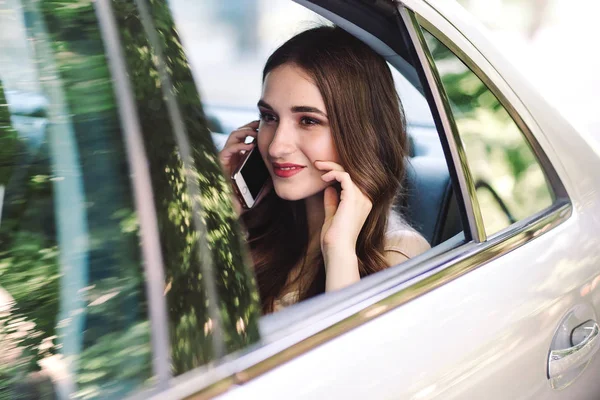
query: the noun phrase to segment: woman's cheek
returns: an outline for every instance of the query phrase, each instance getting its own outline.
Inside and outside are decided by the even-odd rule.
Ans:
[[[256,143],[261,154],[264,160],[265,158],[265,161],[268,155],[268,149],[270,142],[267,132],[262,133],[262,135],[260,131],[258,132]]]

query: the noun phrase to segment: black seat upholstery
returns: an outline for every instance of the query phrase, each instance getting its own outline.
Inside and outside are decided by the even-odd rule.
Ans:
[[[452,186],[446,162],[443,158],[428,156],[418,156],[408,159],[407,166],[404,202],[401,206],[404,216],[409,224],[422,234],[429,242],[432,247],[454,236],[463,230],[457,202]]]

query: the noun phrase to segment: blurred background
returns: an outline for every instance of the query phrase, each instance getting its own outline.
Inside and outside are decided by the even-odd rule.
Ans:
[[[588,130],[595,138],[600,139],[600,96],[596,93],[600,92],[600,60],[595,39],[600,38],[598,25],[595,19],[600,13],[600,3],[588,0],[444,0],[457,1],[477,18],[489,31],[491,38],[507,56],[556,108],[579,128]],[[184,41],[204,36],[197,33],[210,32],[214,40],[187,44],[195,50],[190,56],[194,69],[198,74],[204,101],[210,104],[252,106],[260,94],[260,73],[267,56],[279,45],[290,36],[319,22],[319,17],[302,7],[288,1],[276,0],[262,0],[255,2],[228,2],[209,0],[199,2],[176,0],[171,2],[175,16],[180,24]],[[223,88],[223,81],[213,74],[216,68],[223,75],[240,77],[227,88]],[[199,20],[198,15],[206,16]]]
[[[600,73],[600,54],[597,40],[600,36],[600,30],[597,17],[600,13],[600,2],[585,0],[457,0],[461,4],[489,29],[493,40],[507,56],[529,79],[550,102],[578,128],[587,130],[600,142]]]
[[[441,0],[457,1],[486,26],[492,39],[556,108],[580,128],[586,129],[600,141],[600,83],[600,57],[595,39],[600,38],[597,17],[600,13],[600,2],[585,0]],[[189,56],[198,79],[204,102],[221,106],[251,108],[255,112],[255,102],[260,94],[261,70],[267,57],[275,48],[292,35],[319,22],[319,17],[302,7],[285,0],[230,1],[214,0],[171,0],[170,5],[181,28],[182,39],[193,51]],[[16,91],[29,94],[39,92],[37,87],[22,86],[25,81],[29,85],[36,79],[26,79],[33,70],[22,31],[24,23],[22,16],[0,15],[0,34],[13,39],[0,44],[3,56],[0,65],[0,73],[9,97]],[[18,5],[21,0],[3,0],[9,4]],[[218,78],[236,76],[235,80]],[[210,41],[199,39],[206,38],[206,34],[211,37]]]

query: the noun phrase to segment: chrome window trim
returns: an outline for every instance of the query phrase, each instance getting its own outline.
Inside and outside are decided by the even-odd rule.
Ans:
[[[170,367],[167,307],[163,294],[165,278],[156,212],[148,164],[137,110],[125,63],[125,59],[112,7],[110,0],[97,0],[94,6],[102,38],[106,51],[108,65],[112,77],[118,111],[122,126],[134,198],[140,229],[140,242],[143,257],[149,316],[153,371],[156,378],[156,387],[160,389],[168,387],[171,376]]]
[[[162,399],[166,397],[176,399],[204,399],[216,396],[258,377],[283,364],[327,342],[449,282],[501,256],[510,252],[549,231],[569,219],[573,212],[572,203],[561,199],[541,212],[513,224],[510,229],[482,243],[470,242],[448,252],[424,262],[433,264],[428,272],[382,290],[376,294],[335,314],[324,317],[319,323],[302,327],[294,333],[269,342],[264,340],[255,346],[230,355],[216,363],[196,369],[173,379],[170,389],[159,393],[153,392],[138,393],[134,398]]]
[[[398,6],[399,12],[410,36],[429,86],[448,142],[453,164],[457,175],[458,181],[463,197],[471,237],[477,242],[482,242],[486,240],[486,234],[476,192],[474,181],[468,166],[465,152],[449,103],[436,67],[427,46],[421,30],[414,13],[410,12],[403,6]]]

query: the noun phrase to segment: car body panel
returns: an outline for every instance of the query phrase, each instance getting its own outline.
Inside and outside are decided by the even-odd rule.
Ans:
[[[295,359],[234,389],[225,398],[315,398],[409,398],[422,399],[437,398],[450,399],[477,398],[496,399],[519,398],[552,399],[593,399],[600,390],[596,377],[598,356],[573,385],[561,391],[551,389],[546,376],[547,357],[554,332],[564,314],[576,305],[598,300],[598,288],[582,296],[582,291],[598,280],[597,258],[592,256],[596,247],[588,248],[589,256],[581,258],[580,237],[590,235],[581,226],[578,216],[574,214],[569,220],[535,240],[465,275],[330,341]]]

